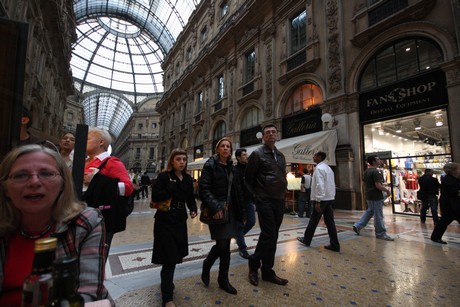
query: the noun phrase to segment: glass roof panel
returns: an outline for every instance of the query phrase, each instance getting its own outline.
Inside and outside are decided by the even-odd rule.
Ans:
[[[99,126],[107,128],[116,138],[133,112],[132,106],[150,95],[163,92],[163,72],[160,65],[183,29],[192,13],[201,0],[74,0],[74,9],[77,22],[77,41],[73,47],[71,63],[72,71],[77,90],[87,98],[83,101],[85,116],[85,123],[92,126]]]

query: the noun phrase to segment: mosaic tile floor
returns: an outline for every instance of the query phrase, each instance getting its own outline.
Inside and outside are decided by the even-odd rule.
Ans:
[[[282,225],[274,269],[279,276],[289,279],[288,286],[279,286],[262,281],[256,288],[247,281],[247,262],[236,253],[236,244],[232,243],[232,255],[230,273],[230,281],[239,292],[236,296],[228,294],[218,288],[217,281],[218,264],[213,265],[210,288],[204,288],[200,278],[202,260],[212,245],[206,225],[201,224],[197,219],[189,220],[190,254],[176,269],[175,282],[175,302],[179,306],[355,306],[458,306],[460,299],[460,226],[454,221],[443,238],[449,242],[446,246],[429,241],[433,226],[431,221],[421,225],[418,217],[393,215],[390,208],[385,207],[385,221],[389,234],[395,237],[394,243],[375,239],[372,223],[362,230],[361,236],[356,236],[350,227],[361,215],[362,211],[335,211],[335,218],[341,244],[341,253],[334,253],[323,248],[329,242],[325,226],[321,222],[309,249],[296,241],[296,237],[303,235],[308,219],[286,214]],[[127,231],[115,235],[108,263],[106,285],[118,306],[161,306],[159,267],[150,264],[153,224],[153,212],[143,200],[136,202],[135,212],[129,217]],[[259,231],[257,223],[246,238],[250,250],[255,246]]]

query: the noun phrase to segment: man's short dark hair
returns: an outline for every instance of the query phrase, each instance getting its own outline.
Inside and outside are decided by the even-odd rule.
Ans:
[[[272,128],[272,127],[276,129],[277,130],[278,130],[276,126],[273,124],[268,124],[264,126],[263,126],[262,130],[263,134],[267,128]]]
[[[428,174],[433,172],[433,169],[431,169],[427,168],[426,170],[425,168],[424,174]]]
[[[326,153],[321,151],[319,151],[316,153],[314,154],[320,157],[322,161],[324,161],[326,157]]]
[[[236,150],[235,153],[235,157],[240,157],[243,152],[247,152],[248,151],[244,148],[240,148]]]
[[[373,165],[371,164],[375,163],[378,157],[379,156],[373,155],[369,155],[371,156],[368,156],[366,160],[368,164]]]

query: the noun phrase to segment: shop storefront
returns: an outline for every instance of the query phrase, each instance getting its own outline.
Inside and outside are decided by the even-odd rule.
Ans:
[[[386,183],[391,189],[392,193],[386,200],[387,204],[393,206],[393,213],[410,214],[420,214],[421,202],[417,197],[418,180],[427,168],[434,170],[435,175],[439,180],[443,173],[442,168],[444,164],[451,161],[451,148],[448,117],[448,99],[445,74],[442,70],[433,70],[427,73],[418,75],[413,78],[360,94],[360,118],[362,130],[364,149],[364,155],[376,154],[385,162],[381,170]]]

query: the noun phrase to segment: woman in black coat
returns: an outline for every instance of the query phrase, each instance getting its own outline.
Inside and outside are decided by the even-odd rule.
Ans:
[[[216,259],[220,258],[218,281],[219,287],[230,294],[237,294],[237,290],[229,283],[228,276],[230,261],[230,246],[231,238],[236,238],[237,232],[237,221],[245,222],[246,218],[245,209],[241,200],[241,188],[238,181],[238,177],[233,175],[233,163],[231,158],[233,149],[231,141],[227,138],[221,138],[216,145],[216,155],[210,157],[204,166],[199,182],[199,193],[202,204],[202,209],[205,207],[210,208],[212,213],[216,213],[223,208],[228,196],[229,179],[231,178],[231,189],[230,200],[228,205],[229,215],[229,223],[217,225],[209,225],[211,238],[217,242],[211,249],[206,259],[204,260],[201,278],[206,287],[209,286],[210,270]]]
[[[170,209],[167,211],[157,210],[155,215],[152,263],[158,264],[162,264],[161,277],[161,287],[163,306],[175,306],[173,302],[173,291],[174,289],[173,280],[175,268],[177,263],[182,263],[182,259],[188,255],[187,213],[186,205],[190,211],[191,218],[197,217],[197,209],[195,199],[193,192],[193,180],[191,176],[186,173],[187,163],[187,152],[181,149],[174,149],[169,158],[165,171],[159,174],[152,190],[152,201],[157,202],[172,198]]]
[[[455,220],[460,223],[460,163],[451,162],[444,165],[443,169],[446,174],[441,180],[440,205],[442,214],[440,219],[436,224],[431,236],[431,240],[438,243],[447,244],[447,242],[442,240],[442,237],[448,226]]]

